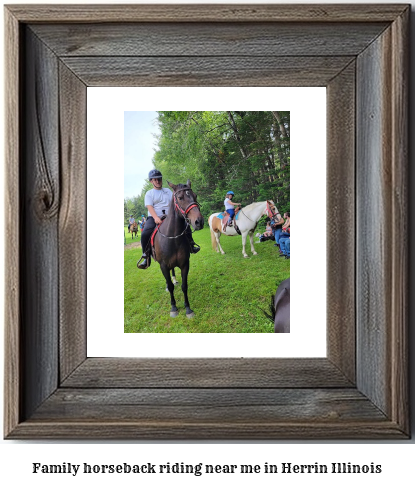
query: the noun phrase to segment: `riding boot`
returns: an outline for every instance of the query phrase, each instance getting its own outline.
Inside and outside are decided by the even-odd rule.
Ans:
[[[194,254],[195,254],[200,251],[200,246],[198,245],[192,240],[191,242],[190,240],[190,252]]]
[[[143,254],[139,261],[137,263],[137,267],[140,269],[146,269],[150,266],[151,262],[151,256],[147,256],[146,254]]]

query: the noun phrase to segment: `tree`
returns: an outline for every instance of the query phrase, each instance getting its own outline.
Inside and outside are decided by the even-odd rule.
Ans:
[[[160,111],[159,116],[160,135],[158,141],[158,149],[153,159],[154,166],[162,172],[164,179],[176,183],[185,183],[189,178],[198,196],[203,215],[207,215],[223,209],[223,202],[227,191],[232,190],[244,205],[257,201],[268,199],[274,200],[280,212],[290,211],[290,113],[281,111],[264,112],[252,111],[184,111],[180,112]],[[147,184],[139,197],[143,200],[145,192],[151,185]]]

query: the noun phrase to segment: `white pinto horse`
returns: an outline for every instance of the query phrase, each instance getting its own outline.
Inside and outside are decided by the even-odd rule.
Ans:
[[[249,236],[251,247],[251,251],[253,255],[257,255],[253,244],[254,232],[258,222],[263,215],[267,215],[271,218],[279,213],[272,200],[271,199],[263,202],[255,202],[241,209],[238,214],[238,219],[234,221],[239,229],[242,237],[242,244],[243,248],[242,253],[246,259],[248,256],[245,250],[247,234]],[[235,225],[231,227],[227,226],[225,232],[223,231],[222,220],[217,216],[221,213],[214,213],[209,218],[209,224],[211,232],[211,239],[213,249],[222,254],[225,254],[220,244],[220,237],[222,233],[228,236],[234,236],[239,235],[235,229]]]

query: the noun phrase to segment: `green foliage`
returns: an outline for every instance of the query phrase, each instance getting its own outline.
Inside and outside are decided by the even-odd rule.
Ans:
[[[180,315],[175,318],[170,318],[170,294],[165,291],[166,285],[158,263],[153,261],[148,270],[140,270],[135,266],[141,255],[141,248],[127,248],[124,252],[124,329],[125,333],[253,333],[273,333],[273,324],[265,314],[269,309],[270,295],[274,295],[278,285],[290,275],[290,261],[278,257],[278,250],[272,241],[254,244],[258,255],[254,256],[247,245],[248,259],[243,258],[241,237],[221,236],[221,244],[225,251],[225,255],[218,254],[212,249],[209,227],[194,233],[194,239],[201,247],[200,253],[190,256],[189,288],[188,292],[190,304],[195,313],[195,319],[186,319],[182,294],[180,270],[176,268],[176,278],[181,284],[175,287],[175,296]],[[126,244],[132,243],[131,234],[127,234]]]
[[[227,191],[234,191],[236,201],[246,205],[256,201],[272,199],[281,213],[290,210],[290,112],[230,112],[174,112],[158,111],[161,134],[158,141],[159,148],[153,159],[154,166],[163,173],[164,179],[176,183],[184,183],[190,178],[193,187],[197,193],[202,213],[206,216],[223,209],[223,203]],[[140,196],[127,203],[136,212],[141,215],[143,208],[144,193],[150,188],[146,186]]]
[[[144,204],[144,200],[145,192],[142,192],[138,197],[129,198],[124,200],[124,225],[128,225],[128,223],[131,213],[136,220],[140,220],[142,215],[147,216],[147,209]]]

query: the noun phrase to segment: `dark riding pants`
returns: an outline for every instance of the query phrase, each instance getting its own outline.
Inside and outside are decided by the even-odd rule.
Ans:
[[[141,242],[142,252],[148,254],[146,255],[150,254],[150,247],[147,251],[147,246],[149,243],[152,233],[154,230],[156,226],[156,224],[153,217],[149,216],[142,231],[141,238]]]

